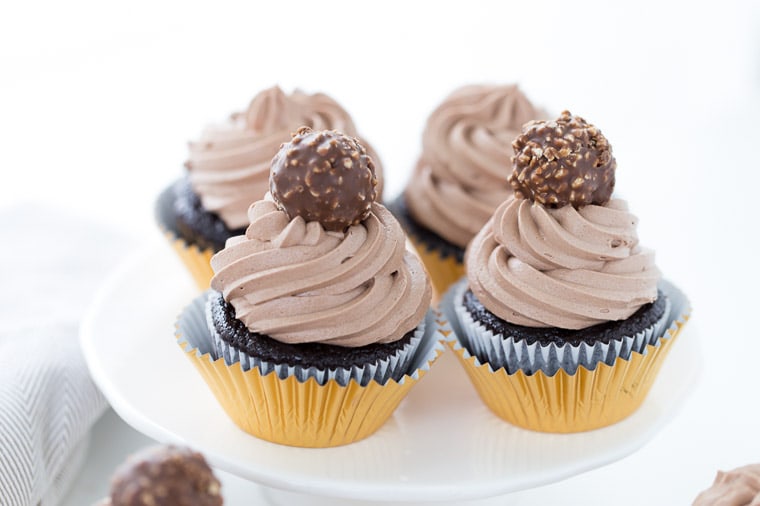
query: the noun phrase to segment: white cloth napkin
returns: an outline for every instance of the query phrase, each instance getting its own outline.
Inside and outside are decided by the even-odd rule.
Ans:
[[[86,455],[89,429],[106,408],[106,402],[90,378],[78,342],[78,322],[100,283],[134,245],[134,241],[104,226],[59,210],[37,205],[25,205],[0,210],[0,329],[0,506],[43,506],[59,504]]]

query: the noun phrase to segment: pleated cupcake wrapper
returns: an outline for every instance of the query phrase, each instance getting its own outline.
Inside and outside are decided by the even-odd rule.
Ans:
[[[164,233],[172,248],[179,257],[193,278],[196,284],[201,290],[205,290],[209,288],[211,279],[214,274],[210,264],[211,257],[214,255],[213,249],[202,249],[194,244],[190,244],[186,241],[176,236],[173,232],[164,230]]]
[[[461,278],[465,273],[464,268],[464,264],[460,262],[452,255],[442,256],[440,252],[430,248],[421,240],[412,234],[408,234],[409,238],[426,269],[433,285],[433,305],[438,304],[443,296],[451,285]]]
[[[467,286],[458,283],[454,295],[454,310],[462,330],[460,340],[463,346],[482,363],[487,363],[495,370],[503,367],[510,375],[519,370],[528,375],[541,371],[550,376],[555,375],[559,369],[573,375],[580,366],[593,370],[600,362],[612,366],[619,356],[627,361],[633,352],[645,354],[648,345],[656,346],[663,333],[670,314],[671,303],[668,299],[665,313],[655,324],[633,335],[612,339],[608,343],[598,342],[591,344],[583,342],[577,345],[567,343],[560,345],[553,343],[542,345],[537,342],[528,344],[527,340],[495,334],[481,323],[475,320],[464,305],[462,299]]]
[[[210,293],[205,306],[206,316],[206,324],[213,337],[215,346],[216,356],[223,357],[228,366],[239,362],[244,372],[256,368],[263,375],[274,372],[281,380],[294,375],[299,381],[303,382],[312,377],[322,386],[332,379],[342,386],[346,386],[352,379],[364,387],[373,380],[382,385],[391,379],[398,381],[403,377],[406,372],[425,331],[425,321],[420,323],[411,338],[409,343],[386,359],[360,366],[353,366],[349,368],[321,369],[316,367],[292,366],[285,364],[272,363],[247,354],[235,348],[223,340],[221,336],[214,328],[211,312],[211,304],[215,294]]]
[[[410,355],[406,373],[399,381],[389,379],[382,385],[373,379],[363,386],[354,379],[342,386],[337,379],[329,379],[322,386],[313,375],[302,381],[294,374],[281,379],[277,370],[264,374],[257,366],[244,371],[240,362],[229,365],[217,354],[214,339],[206,324],[205,306],[207,294],[197,297],[182,313],[177,322],[177,340],[189,359],[198,370],[229,417],[243,430],[262,439],[281,444],[305,447],[329,447],[347,444],[365,438],[379,429],[388,419],[407,393],[429,370],[432,364],[445,348],[437,314],[430,310],[424,320],[424,329],[416,348]]]
[[[662,330],[651,342],[647,342],[641,351],[631,350],[626,359],[618,355],[610,365],[603,360],[597,361],[594,368],[589,368],[580,363],[580,349],[578,353],[579,359],[573,373],[566,371],[558,355],[546,354],[547,358],[558,361],[555,374],[548,374],[539,368],[532,375],[519,368],[511,373],[505,368],[495,368],[471,353],[464,344],[473,338],[460,323],[454,302],[464,291],[459,283],[447,293],[441,305],[443,318],[449,320],[443,332],[448,334],[447,343],[456,354],[484,403],[499,417],[517,426],[538,431],[564,433],[577,432],[599,428],[618,422],[633,413],[645,399],[667,355],[690,315],[689,302],[679,288],[663,280],[659,287],[668,297],[671,303],[669,314],[661,326]],[[561,356],[566,360],[567,352]]]

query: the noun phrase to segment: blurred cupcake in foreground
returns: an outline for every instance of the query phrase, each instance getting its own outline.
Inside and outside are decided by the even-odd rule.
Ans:
[[[454,347],[483,400],[500,417],[525,428],[553,432],[574,432],[605,426],[627,417],[642,403],[689,310],[687,299],[676,287],[662,280],[651,250],[640,247],[636,231],[637,221],[624,200],[613,198],[616,162],[608,141],[596,127],[566,111],[557,120],[528,122],[514,142],[513,172],[508,179],[516,195],[504,201],[468,247],[466,258],[467,277],[450,289],[444,305],[459,341]]]
[[[432,280],[437,299],[450,285],[464,274],[463,257],[467,244],[491,216],[498,205],[511,196],[512,191],[507,181],[512,140],[519,134],[521,126],[528,121],[539,118],[542,114],[515,85],[488,86],[480,85],[460,88],[447,97],[433,112],[428,119],[422,141],[422,154],[404,193],[388,207],[398,217],[423,260]]]
[[[358,135],[350,115],[335,101],[324,93],[308,94],[297,90],[288,95],[276,86],[259,93],[252,101],[246,111],[235,113],[225,123],[207,126],[197,141],[189,143],[189,157],[186,163],[187,175],[160,194],[156,211],[159,224],[201,288],[208,288],[212,273],[208,263],[211,256],[222,248],[229,237],[242,234],[247,226],[247,211],[250,204],[262,198],[269,189],[269,166],[272,156],[281,144],[289,140],[291,132],[303,125],[318,129],[338,129],[350,135]],[[377,157],[366,142],[364,143],[376,164],[377,189],[378,199],[381,191],[382,171]]]
[[[760,464],[751,464],[727,472],[719,471],[711,487],[700,493],[693,503],[693,506],[760,506]]]
[[[115,472],[112,478],[110,496],[96,506],[221,506],[223,502],[220,483],[201,454],[186,448],[171,446],[155,446],[143,450],[129,457]]]
[[[226,411],[243,430],[268,441],[295,446],[320,447],[341,445],[364,438],[378,429],[388,418],[409,389],[428,368],[442,348],[430,306],[431,286],[418,257],[405,249],[405,236],[399,224],[383,206],[373,201],[376,185],[372,160],[356,139],[334,131],[313,131],[305,126],[273,157],[271,169],[271,196],[252,205],[248,214],[250,222],[244,236],[234,237],[210,260],[215,272],[211,290],[188,307],[178,321],[178,337]]]

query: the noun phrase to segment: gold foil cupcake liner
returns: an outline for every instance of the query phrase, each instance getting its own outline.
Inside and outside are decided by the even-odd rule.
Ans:
[[[165,230],[165,236],[169,242],[171,247],[179,257],[194,280],[196,284],[201,290],[205,290],[209,288],[211,279],[214,274],[210,264],[211,257],[214,255],[213,249],[201,249],[197,245],[191,244],[176,236],[171,232]]]
[[[561,367],[552,376],[540,370],[531,375],[520,369],[510,375],[505,368],[493,369],[490,364],[482,362],[465,348],[457,337],[467,331],[461,327],[453,306],[454,289],[450,290],[442,304],[442,310],[452,331],[447,343],[455,353],[484,403],[499,417],[515,425],[528,429],[546,432],[567,433],[590,430],[613,424],[631,415],[643,403],[664,361],[690,315],[689,303],[684,294],[670,283],[665,282],[660,286],[671,301],[671,311],[665,325],[666,330],[651,343],[647,343],[642,352],[631,351],[628,359],[617,357],[611,365],[599,360],[593,370],[579,364],[571,374]]]
[[[214,253],[213,248],[201,248],[196,245],[185,240],[175,229],[176,221],[175,202],[177,185],[182,184],[183,180],[179,180],[168,187],[159,195],[155,207],[155,215],[158,226],[173,249],[191,275],[197,286],[202,290],[209,289],[210,281],[213,276],[213,271],[210,265],[210,260]]]
[[[437,305],[450,287],[465,274],[464,264],[458,261],[454,255],[442,256],[440,252],[428,248],[425,243],[413,235],[407,235],[424,265],[432,282],[433,290],[433,304]]]
[[[312,377],[302,382],[295,376],[280,378],[276,373],[262,374],[258,367],[245,371],[239,364],[227,365],[224,359],[217,357],[213,339],[206,324],[205,311],[205,294],[194,300],[181,314],[177,323],[177,340],[189,359],[198,370],[229,417],[243,430],[257,437],[275,443],[304,447],[332,447],[354,442],[370,436],[383,425],[416,382],[427,373],[435,360],[445,349],[435,313],[429,311],[425,319],[425,331],[409,366],[409,373],[398,381],[390,380],[383,385],[371,380],[365,387],[353,380],[342,386],[334,378],[321,385]]]

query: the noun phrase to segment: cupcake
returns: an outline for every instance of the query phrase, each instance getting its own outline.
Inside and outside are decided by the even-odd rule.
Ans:
[[[180,341],[230,417],[242,429],[262,439],[288,445],[311,447],[337,446],[362,439],[378,429],[442,349],[430,305],[431,287],[421,263],[413,253],[406,251],[404,231],[390,213],[374,200],[376,188],[373,162],[356,139],[334,131],[315,131],[303,126],[272,160],[269,196],[252,204],[248,213],[250,223],[244,235],[231,238],[210,262],[215,273],[208,293],[198,299],[181,314],[177,330]]]
[[[220,506],[224,503],[220,493],[221,485],[202,455],[187,448],[172,446],[155,446],[143,450],[131,456],[115,472],[112,478],[110,496],[96,506]]]
[[[644,399],[689,312],[687,300],[675,286],[662,280],[651,250],[640,246],[636,232],[637,220],[623,200],[613,197],[616,163],[609,142],[596,127],[566,111],[555,121],[529,121],[514,142],[513,172],[508,178],[515,195],[505,200],[471,242],[466,253],[466,278],[449,289],[444,306],[457,336],[453,346],[486,405],[501,418],[525,428],[551,432],[577,432],[612,424],[631,414]]]
[[[278,86],[263,91],[254,98],[246,111],[233,114],[226,123],[206,127],[198,140],[190,143],[186,175],[164,191],[158,199],[156,211],[157,221],[201,289],[206,289],[213,274],[209,265],[210,256],[223,248],[225,241],[232,236],[243,234],[247,225],[247,211],[250,204],[262,198],[269,189],[269,163],[273,154],[282,143],[289,140],[291,132],[303,124],[316,129],[338,129],[350,135],[356,135],[356,130],[350,116],[336,101],[324,94],[308,94],[297,90],[288,96]],[[377,158],[367,143],[363,142],[375,162],[378,181],[377,195],[380,195],[382,172]]]
[[[463,259],[465,247],[491,216],[493,212],[512,192],[507,180],[508,171],[504,161],[509,159],[512,141],[526,121],[538,118],[541,114],[515,85],[495,86],[480,85],[460,88],[448,97],[430,116],[423,134],[423,149],[414,173],[402,195],[389,207],[401,222],[423,261],[431,277],[436,299],[455,281],[464,274]]]
[[[700,493],[693,503],[693,506],[760,506],[760,464],[751,464],[726,472],[719,471],[711,487]]]

